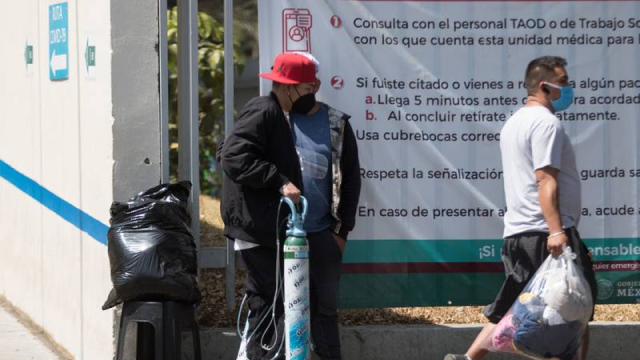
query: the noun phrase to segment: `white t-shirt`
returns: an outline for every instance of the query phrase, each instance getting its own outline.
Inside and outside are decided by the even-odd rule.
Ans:
[[[505,237],[529,231],[549,231],[541,209],[534,171],[548,166],[558,169],[558,185],[559,207],[563,229],[578,225],[581,208],[581,187],[576,165],[575,154],[570,141],[557,117],[544,106],[522,107],[509,118],[501,131],[500,144],[504,176],[504,184],[507,208],[504,220],[505,227],[504,232]]]
[[[260,246],[257,244],[253,243],[239,239],[235,239],[234,242],[234,249],[235,251],[239,251],[254,248]]]

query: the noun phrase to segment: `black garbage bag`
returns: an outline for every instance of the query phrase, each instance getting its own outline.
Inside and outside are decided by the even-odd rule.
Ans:
[[[197,255],[195,242],[190,227],[191,220],[188,211],[188,202],[191,186],[191,182],[186,181],[173,184],[162,184],[140,193],[126,202],[114,202],[110,208],[111,226],[108,232],[108,252],[111,268],[111,276],[114,287],[102,308],[105,310],[125,301],[137,300],[148,301],[159,301],[166,300],[199,303],[201,298],[197,280]]]

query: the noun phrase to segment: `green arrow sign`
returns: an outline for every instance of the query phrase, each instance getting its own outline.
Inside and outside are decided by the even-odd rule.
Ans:
[[[32,65],[33,63],[33,46],[27,43],[25,46],[25,50],[24,54],[25,60],[26,65]]]
[[[87,72],[89,71],[89,67],[95,67],[96,63],[96,47],[93,45],[89,45],[89,41],[87,40],[86,48],[85,53],[85,57]]]

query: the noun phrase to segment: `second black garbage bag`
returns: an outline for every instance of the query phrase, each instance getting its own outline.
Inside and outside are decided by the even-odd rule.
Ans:
[[[159,301],[166,300],[199,303],[201,297],[197,281],[197,252],[194,237],[190,228],[191,219],[188,210],[188,201],[191,188],[190,182],[185,181],[172,184],[162,184],[140,193],[126,202],[114,202],[110,208],[111,226],[108,232],[108,251],[111,267],[111,276],[114,287],[102,309],[108,309],[122,302],[134,300]]]

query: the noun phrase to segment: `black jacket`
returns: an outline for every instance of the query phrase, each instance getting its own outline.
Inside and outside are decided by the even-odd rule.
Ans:
[[[221,212],[225,227],[225,236],[268,246],[275,246],[277,210],[281,196],[280,189],[287,181],[291,181],[304,194],[301,171],[290,125],[281,108],[275,94],[251,99],[243,109],[231,133],[218,148],[217,157],[226,175],[222,193]],[[355,167],[346,171],[341,188],[345,190],[345,201],[341,201],[339,211],[342,225],[338,233],[345,238],[355,224],[355,216],[360,187],[360,180],[355,137],[347,122],[344,139],[343,164]],[[285,220],[289,208],[283,204],[280,220]],[[348,193],[356,194],[349,197]]]

